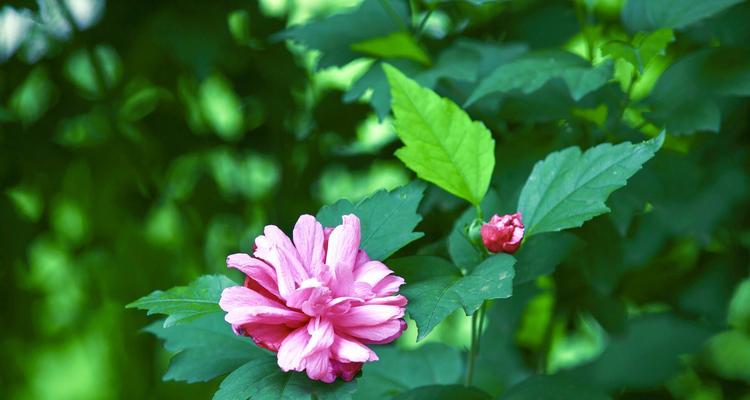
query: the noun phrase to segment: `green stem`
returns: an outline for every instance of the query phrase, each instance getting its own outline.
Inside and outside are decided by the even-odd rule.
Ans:
[[[475,359],[475,349],[477,344],[476,335],[478,318],[477,311],[471,316],[471,343],[470,348],[468,353],[467,366],[467,371],[465,381],[465,386],[469,387],[472,383],[474,369]]]
[[[423,33],[426,25],[434,10],[429,10],[424,16],[421,21],[418,27],[417,28],[415,35],[415,39],[419,39]]]

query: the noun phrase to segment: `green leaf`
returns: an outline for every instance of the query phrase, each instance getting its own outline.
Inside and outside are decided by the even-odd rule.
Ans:
[[[588,61],[574,54],[559,50],[527,54],[498,67],[486,78],[482,80],[464,105],[470,105],[482,98],[491,94],[518,91],[524,94],[535,92],[552,79],[562,79],[568,87],[569,92],[573,99],[577,101],[581,99],[587,94],[601,87],[612,78],[612,64],[609,60],[593,67]]]
[[[161,322],[156,322],[144,329],[165,341],[164,346],[168,351],[178,353],[172,357],[168,370],[164,376],[164,380],[173,380],[190,382],[206,381],[231,371],[249,361],[264,356],[266,352],[257,347],[250,338],[235,335],[229,324],[223,320],[223,315],[216,313],[174,326],[165,328]]]
[[[166,291],[156,291],[127,305],[126,308],[136,308],[148,311],[147,315],[158,314],[164,314],[168,316],[164,323],[165,328],[176,324],[194,319],[207,314],[221,311],[218,304],[222,292],[225,288],[238,285],[224,275],[207,275],[199,278],[187,286],[175,287]]]
[[[750,279],[744,279],[738,286],[730,302],[728,314],[728,321],[731,326],[739,330],[742,330],[747,333],[750,333]]]
[[[672,134],[689,134],[699,131],[719,132],[724,104],[728,98],[736,96],[750,96],[750,50],[730,48],[712,48],[698,51],[683,57],[668,68],[659,78],[645,103],[652,109],[646,116],[651,122],[662,126]]]
[[[358,382],[358,387],[355,396],[358,400],[377,400],[389,398],[405,391],[421,386],[440,384],[444,385],[457,383],[463,375],[463,361],[460,353],[457,349],[438,343],[429,343],[414,350],[407,350],[394,346],[383,347],[377,350],[379,361],[365,364],[362,375]]]
[[[623,388],[643,389],[657,386],[675,374],[681,365],[680,356],[698,351],[705,340],[711,336],[711,330],[700,324],[682,319],[668,313],[638,316],[629,322],[625,335],[613,337],[602,355],[594,362],[568,372],[572,378],[580,379],[608,390],[615,390]]]
[[[492,396],[476,388],[455,384],[453,385],[433,385],[420,387],[401,394],[393,398],[395,400],[420,400],[424,399],[439,400],[452,400],[456,399],[467,400],[490,400]]]
[[[467,114],[454,103],[421,86],[391,66],[384,65],[384,70],[390,84],[396,132],[406,146],[396,151],[396,156],[400,159],[421,178],[437,185],[449,192],[478,206],[487,191],[495,163],[494,156],[494,141],[490,132],[481,122],[472,121]]]
[[[322,400],[341,400],[350,399],[356,387],[356,382],[344,382],[340,380],[330,384],[311,380],[303,373],[285,373],[280,369],[274,356],[264,356],[247,363],[236,369],[223,380],[218,391],[214,395],[213,400],[245,400],[249,399],[258,400],[295,400],[299,399]]]
[[[584,222],[598,215],[608,212],[609,208],[604,203],[610,193],[626,184],[627,179],[637,172],[645,162],[649,160],[661,146],[664,140],[664,132],[656,138],[637,144],[627,142],[616,145],[606,143],[590,149],[583,153],[578,147],[571,147],[551,154],[535,165],[520,195],[518,209],[522,213],[527,238],[535,234],[582,226]]]
[[[712,16],[734,5],[741,3],[744,0],[713,0],[709,1],[701,0],[628,0],[622,11],[622,19],[627,28],[633,31],[651,31],[661,28],[668,28],[679,29],[684,28],[701,20]]]
[[[533,376],[514,386],[509,389],[501,396],[499,400],[567,400],[571,399],[582,400],[606,400],[611,398],[598,389],[589,386],[582,382],[569,379],[565,377],[552,375],[539,375]]]
[[[429,56],[408,32],[395,32],[386,36],[368,39],[351,45],[352,50],[364,53],[365,54],[381,58],[400,58],[413,60],[425,65],[430,65],[431,61]]]
[[[410,301],[407,308],[411,317],[416,321],[418,328],[417,340],[422,340],[444,319],[455,310],[462,306],[467,316],[473,314],[485,300],[511,297],[515,258],[507,254],[497,254],[485,260],[466,276],[462,276],[457,268],[442,258],[430,256],[418,256],[392,260],[389,265],[399,275],[405,278],[407,284],[400,290]]]
[[[729,380],[738,380],[750,384],[750,337],[747,333],[736,330],[730,330],[718,334],[709,339],[704,350],[701,355],[701,359],[707,366],[712,371],[722,378]]]
[[[565,260],[575,247],[581,245],[583,242],[574,235],[563,232],[552,232],[530,237],[516,254],[517,260],[515,267],[516,275],[514,278],[514,285],[522,284],[533,280],[540,276],[550,274],[556,269],[554,268]]]
[[[636,68],[641,73],[657,55],[663,54],[668,44],[674,41],[674,35],[671,29],[664,28],[650,33],[637,33],[631,42],[613,41],[604,44],[601,48],[603,55],[608,55],[616,59],[623,59]]]
[[[353,44],[360,43],[375,38],[381,38],[395,32],[404,31],[406,27],[404,22],[409,20],[408,8],[406,2],[389,0],[364,0],[359,7],[350,12],[333,15],[323,19],[310,22],[304,25],[291,27],[280,34],[279,37],[292,40],[303,44],[312,49],[320,50],[322,54],[317,64],[317,69],[322,69],[332,66],[342,66],[362,56],[352,48]]]
[[[425,187],[423,183],[416,181],[408,185],[389,191],[381,190],[356,204],[346,200],[341,200],[333,204],[321,208],[316,217],[323,225],[331,227],[340,225],[342,216],[352,213],[358,216],[361,222],[361,248],[365,250],[370,258],[376,260],[384,260],[402,247],[423,236],[421,232],[413,231],[422,218],[417,212],[417,208],[422,198]]]

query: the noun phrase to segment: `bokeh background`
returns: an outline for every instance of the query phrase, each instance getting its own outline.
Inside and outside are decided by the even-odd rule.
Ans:
[[[205,273],[225,273],[225,254],[250,250],[252,238],[269,222],[288,229],[300,213],[315,213],[320,206],[344,198],[357,201],[377,189],[401,186],[414,178],[392,155],[398,144],[388,117],[381,119],[369,103],[371,93],[352,86],[374,62],[364,57],[340,67],[316,68],[320,54],[278,36],[288,26],[324,17],[360,4],[355,0],[171,1],[13,0],[0,5],[0,306],[2,317],[0,397],[18,399],[209,399],[218,382],[190,384],[161,381],[170,356],[155,338],[140,331],[150,319],[124,305],[152,291],[183,284]],[[747,273],[750,233],[748,226],[747,102],[733,98],[722,103],[721,132],[669,138],[666,153],[654,160],[632,186],[615,196],[613,218],[592,223],[580,236],[603,239],[609,244],[576,257],[556,288],[528,298],[515,310],[518,327],[497,326],[507,345],[514,344],[513,362],[539,346],[551,323],[561,338],[553,359],[561,368],[596,358],[606,344],[606,331],[592,319],[578,319],[578,311],[599,308],[599,320],[624,313],[625,303],[607,303],[610,294],[643,308],[677,308],[681,314],[725,325],[727,305],[735,286]],[[614,81],[594,103],[576,104],[553,85],[541,96],[509,99],[503,112],[480,107],[471,110],[496,133],[498,169],[494,183],[502,182],[501,201],[514,196],[534,162],[552,150],[576,143],[585,147],[604,140],[640,140],[657,129],[619,103],[620,84]],[[433,55],[461,36],[470,50],[493,52],[476,44],[482,40],[521,40],[532,48],[562,47],[586,55],[587,35],[598,35],[585,11],[618,25],[623,1],[537,1],[445,2],[419,32]],[[717,25],[708,24],[689,33],[648,71],[629,96],[644,98],[671,63],[695,49],[727,43],[747,46],[749,6],[742,4]],[[426,220],[417,228],[433,241],[430,251],[444,252],[444,240],[464,206],[458,200],[431,186],[421,208]],[[688,371],[674,389],[658,391],[664,398],[723,393],[718,378]],[[457,314],[432,339],[464,346],[468,334],[463,316]],[[439,92],[464,100],[472,85],[434,78]],[[605,297],[577,297],[581,285],[605,287]],[[428,4],[444,2],[410,2],[417,26]],[[741,380],[724,385],[725,399],[744,391]],[[569,313],[562,321],[550,321],[561,303]],[[526,373],[512,370],[508,382],[518,381]],[[644,192],[657,199],[641,207]],[[407,248],[407,254],[429,243],[423,241]],[[486,75],[493,65],[481,64],[478,73]]]

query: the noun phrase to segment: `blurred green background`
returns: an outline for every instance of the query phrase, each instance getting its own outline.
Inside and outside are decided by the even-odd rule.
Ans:
[[[315,213],[321,205],[345,197],[356,200],[381,187],[391,188],[408,182],[409,174],[383,150],[395,139],[390,125],[378,122],[366,104],[341,104],[340,93],[357,72],[355,68],[311,73],[311,57],[279,40],[266,40],[289,23],[328,13],[353,1],[292,2],[174,1],[49,1],[2,2],[0,13],[4,35],[0,41],[0,83],[0,197],[2,348],[5,360],[0,377],[0,397],[25,399],[210,398],[210,387],[160,382],[169,357],[154,338],[138,331],[148,322],[142,313],[123,309],[125,304],[153,290],[186,283],[202,273],[225,272],[225,255],[250,248],[252,240],[267,222],[287,227],[302,213]],[[16,26],[17,37],[6,34]]]
[[[345,197],[356,202],[376,189],[400,186],[414,178],[392,154],[399,147],[388,117],[382,118],[382,93],[368,88],[373,59],[347,56],[320,69],[320,54],[278,36],[287,26],[326,17],[361,3],[353,0],[172,1],[32,0],[3,2],[0,11],[0,302],[2,317],[0,397],[19,399],[209,399],[218,382],[192,384],[161,381],[170,356],[155,338],[140,331],[150,319],[123,306],[150,291],[184,284],[205,273],[225,273],[226,254],[250,250],[252,238],[271,222],[287,230],[298,216]],[[658,81],[667,68],[700,49],[749,45],[747,2],[679,35],[676,43],[645,70],[636,85],[628,85],[635,72],[617,64],[614,80],[585,99],[571,99],[558,81],[535,93],[502,98],[502,107],[480,103],[469,111],[492,129],[497,141],[496,201],[506,213],[534,162],[553,150],[572,145],[590,146],[603,141],[641,140],[658,132],[656,125],[673,124],[686,135],[669,137],[664,150],[610,203],[613,214],[596,220],[575,234],[594,245],[574,255],[552,278],[543,278],[498,307],[491,316],[492,340],[503,337],[495,353],[485,351],[478,378],[483,386],[500,389],[525,377],[538,352],[549,352],[552,371],[594,360],[604,351],[610,333],[623,332],[626,316],[665,309],[712,326],[711,334],[726,328],[727,307],[736,285],[748,273],[748,116],[747,85],[711,95],[722,108],[670,109],[674,98],[709,99],[698,84],[674,96],[675,91],[706,71],[676,72]],[[516,49],[492,46],[520,40],[532,50],[560,46],[598,63],[603,57],[597,46],[613,38],[627,37],[619,23],[623,1],[412,1],[410,19],[433,61],[398,65],[461,104],[475,83],[461,78],[470,61],[479,79]],[[719,372],[686,369],[652,398],[716,399],[744,395],[750,377],[721,372],[726,364],[717,362]],[[428,237],[407,249],[446,255],[445,242],[465,204],[431,186],[421,207],[426,220],[417,228]],[[464,347],[467,336],[465,318],[455,313],[430,339]],[[719,58],[722,69],[747,74],[748,58]],[[653,126],[634,103],[646,98],[656,109]],[[672,330],[648,326],[664,340]],[[542,348],[545,334],[553,335],[554,348]],[[490,373],[492,366],[504,368],[502,377]],[[747,349],[745,341],[728,348]]]

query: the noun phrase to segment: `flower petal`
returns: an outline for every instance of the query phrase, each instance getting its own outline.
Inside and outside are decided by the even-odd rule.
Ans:
[[[298,253],[291,241],[277,226],[269,225],[264,228],[264,235],[258,236],[255,241],[256,248],[254,255],[270,264],[275,269],[278,285],[278,290],[282,298],[287,298],[293,291],[296,285],[309,278],[309,275],[303,266]]]
[[[406,329],[406,323],[401,319],[393,319],[378,325],[372,326],[367,326],[345,327],[337,328],[337,333],[339,332],[357,339],[365,344],[382,344],[389,343],[397,338],[401,335],[402,331]]]
[[[303,352],[303,358],[315,353],[323,351],[327,351],[333,343],[334,339],[334,331],[331,322],[326,319],[317,318],[310,321],[307,326],[308,332],[310,335],[310,339]]]
[[[252,257],[250,255],[242,253],[231,254],[227,258],[227,267],[240,270],[250,278],[275,296],[279,297],[278,284],[276,280],[276,273],[273,268],[263,261]]]
[[[354,281],[359,282],[367,283],[371,286],[374,287],[385,277],[393,273],[389,268],[379,261],[369,261],[354,270]]]
[[[374,293],[378,296],[389,296],[397,292],[404,283],[404,279],[398,276],[394,275],[389,275],[383,279],[372,289]]]
[[[285,308],[283,305],[250,289],[243,286],[232,286],[223,290],[220,298],[219,305],[223,310],[228,312],[234,309],[251,306],[266,306],[280,308]]]
[[[336,316],[335,323],[337,327],[372,326],[381,324],[389,320],[403,317],[404,313],[403,307],[388,305],[382,305],[376,304],[370,305],[367,304],[359,306],[353,307],[345,314]]]
[[[332,355],[338,360],[344,362],[360,362],[375,361],[379,359],[374,352],[364,345],[356,340],[346,338],[340,335],[336,335],[331,348]]]
[[[306,268],[310,276],[316,277],[324,262],[325,253],[324,250],[324,235],[322,226],[312,215],[302,215],[299,218],[293,230],[293,241],[303,266]]]
[[[291,370],[301,371],[305,368],[303,361],[302,354],[310,338],[310,334],[308,332],[307,326],[302,326],[295,330],[284,339],[278,351],[277,358],[277,362],[279,366],[283,371],[287,372]]]
[[[328,247],[326,257],[326,264],[330,266],[335,266],[340,265],[343,267],[348,267],[350,271],[353,269],[359,249],[360,241],[360,222],[358,217],[353,214],[342,216],[343,223],[335,228],[331,234],[328,243]]]
[[[248,306],[235,308],[231,310],[226,314],[225,319],[229,323],[237,325],[241,325],[253,323],[268,324],[274,324],[278,325],[283,324],[292,327],[298,326],[300,322],[304,322],[310,318],[306,315],[292,310],[282,308],[266,306]]]

